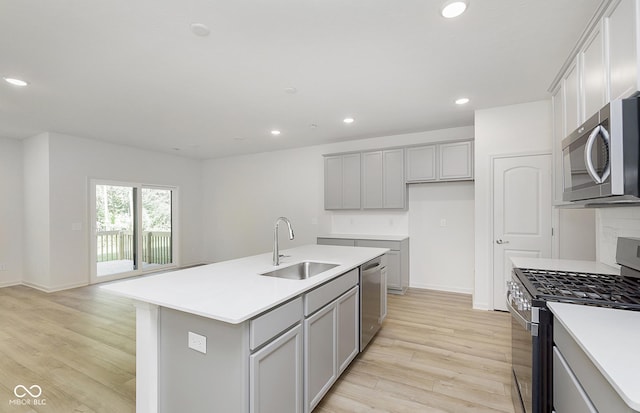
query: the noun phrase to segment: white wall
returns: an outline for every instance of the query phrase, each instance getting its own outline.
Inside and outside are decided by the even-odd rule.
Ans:
[[[447,184],[424,184],[419,188],[409,185],[409,211],[391,211],[369,212],[356,211],[334,212],[325,211],[323,206],[324,176],[323,154],[372,149],[448,140],[473,138],[473,127],[464,127],[435,131],[382,137],[295,149],[209,160],[204,162],[203,175],[203,227],[206,262],[212,262],[272,251],[273,223],[278,216],[287,216],[292,222],[296,238],[292,241],[287,240],[284,230],[280,231],[280,248],[286,248],[315,242],[318,235],[329,233],[407,234],[411,236],[411,284],[427,285],[447,287],[442,279],[448,275],[441,272],[444,267],[440,261],[425,261],[423,252],[428,249],[434,256],[452,260],[462,256],[468,262],[473,260],[473,245],[462,243],[459,251],[450,245],[434,242],[429,233],[432,229],[428,216],[436,211],[444,213],[448,201],[444,200],[441,205],[423,198],[429,191],[429,185],[439,186],[440,195],[450,196],[450,231],[454,239],[460,235],[456,225],[469,221],[469,208],[456,209],[461,197],[468,203],[469,191],[455,187],[447,189]],[[452,288],[470,291],[473,282],[472,271],[451,276],[465,278],[451,283]],[[419,230],[413,231],[411,222],[420,223]]]
[[[640,207],[618,207],[614,208],[601,208],[596,210],[597,234],[597,260],[609,265],[617,266],[615,256],[618,237],[623,237],[640,238]]]
[[[0,250],[0,287],[21,283],[23,271],[23,221],[24,217],[23,186],[22,142],[17,140],[0,138]]]
[[[474,273],[474,182],[453,182],[433,184],[409,184],[409,224],[411,267],[411,286],[421,288],[468,293],[473,293]]]
[[[596,260],[596,221],[594,209],[557,209],[558,216],[559,252],[558,258],[564,259],[587,260],[592,261]]]
[[[491,259],[492,255],[492,237],[490,200],[491,188],[491,157],[496,155],[551,152],[552,123],[550,100],[540,101],[475,111],[475,280],[473,302],[475,308],[492,309],[492,298],[493,272]]]
[[[24,267],[23,276],[23,282],[28,285],[37,286],[45,286],[50,284],[50,224],[49,197],[50,193],[49,182],[49,135],[46,133],[23,140],[24,209],[24,229],[23,262]]]
[[[90,275],[88,204],[89,179],[108,179],[140,183],[176,186],[179,192],[179,242],[176,246],[182,266],[201,262],[201,198],[202,180],[200,161],[60,134],[50,133],[48,137],[48,150],[46,154],[49,172],[47,183],[49,188],[48,207],[40,207],[28,216],[27,222],[30,227],[44,215],[50,217],[49,230],[50,241],[48,246],[50,279],[31,278],[31,284],[45,290],[55,290],[88,284]],[[32,194],[34,187],[43,184],[32,179],[27,180],[27,167],[33,167],[35,163],[25,156],[25,180],[26,194]],[[29,254],[24,261],[31,263],[39,260],[39,256]],[[71,230],[74,223],[81,223],[81,231]],[[28,139],[25,143],[25,155],[31,153]],[[28,244],[36,241],[30,236]],[[46,251],[40,251],[40,255],[46,256]],[[41,245],[38,250],[45,250]]]

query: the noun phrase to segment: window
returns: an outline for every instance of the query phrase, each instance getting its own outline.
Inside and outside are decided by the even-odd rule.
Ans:
[[[175,266],[174,243],[174,222],[175,188],[104,181],[91,181],[91,217],[94,224],[92,234],[92,283],[138,275],[146,272]]]

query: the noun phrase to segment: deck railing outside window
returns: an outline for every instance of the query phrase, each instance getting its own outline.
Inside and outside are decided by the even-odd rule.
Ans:
[[[133,260],[133,231],[99,231],[97,234],[97,261],[102,262],[118,260]],[[144,231],[142,239],[142,261],[149,264],[168,264],[172,262],[172,241],[171,232],[153,231]]]

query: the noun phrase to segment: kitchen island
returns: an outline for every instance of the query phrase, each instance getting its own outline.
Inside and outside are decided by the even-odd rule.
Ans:
[[[276,411],[309,412],[358,353],[359,266],[386,253],[388,249],[310,245],[282,251],[281,268],[304,261],[332,263],[335,267],[309,278],[298,280],[259,275],[274,270],[269,253],[111,284],[101,287],[106,291],[134,299],[136,307],[137,372],[136,411],[140,413],[183,411],[267,412]],[[319,368],[303,368],[303,363]]]

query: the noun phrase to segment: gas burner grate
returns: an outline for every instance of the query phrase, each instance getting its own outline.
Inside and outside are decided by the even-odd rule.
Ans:
[[[628,277],[628,276],[545,270],[527,269],[515,269],[522,281],[527,284],[531,294],[536,298],[550,300],[587,304],[617,308],[640,310],[640,278]]]

